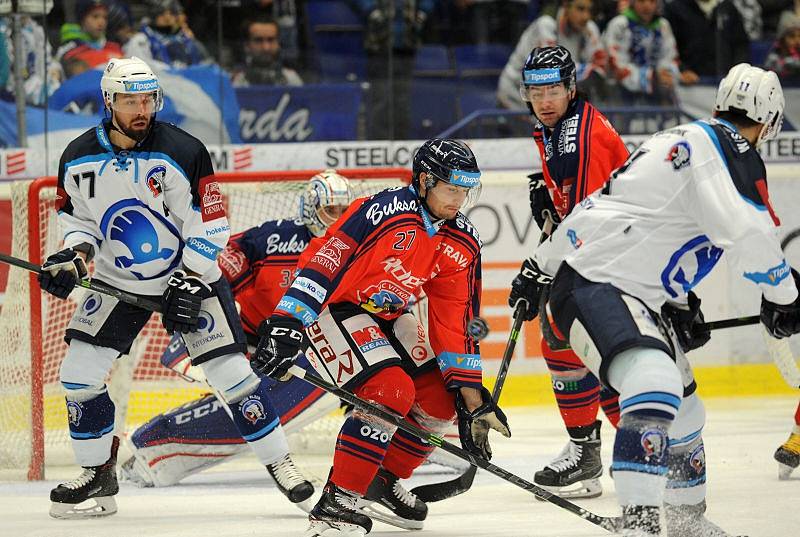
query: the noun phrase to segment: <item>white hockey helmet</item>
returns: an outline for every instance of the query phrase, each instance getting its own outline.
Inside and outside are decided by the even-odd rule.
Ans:
[[[776,136],[781,129],[782,125],[785,102],[780,82],[775,72],[764,70],[746,63],[741,63],[732,67],[727,74],[721,81],[716,95],[715,110],[719,112],[731,110],[744,113],[749,119],[765,125],[761,131],[756,142],[756,146]]]
[[[163,95],[158,78],[149,66],[142,60],[134,56],[130,58],[111,59],[105,69],[101,81],[101,88],[106,108],[112,109],[115,102],[115,98],[117,93],[130,94],[143,94],[154,93],[154,113],[160,111],[163,107]]]
[[[324,235],[327,229],[344,211],[351,204],[353,197],[349,180],[332,169],[326,169],[311,178],[300,200],[299,210],[301,219],[315,237]]]

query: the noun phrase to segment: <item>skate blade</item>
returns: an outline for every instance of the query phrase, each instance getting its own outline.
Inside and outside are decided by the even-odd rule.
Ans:
[[[601,496],[603,491],[599,479],[588,479],[563,487],[553,487],[538,485],[538,486],[559,497],[570,499],[577,499],[582,498],[586,499],[595,498]],[[537,496],[536,500],[545,501]]]
[[[424,520],[411,520],[400,517],[396,515],[388,509],[379,508],[376,503],[370,503],[368,504],[359,504],[357,510],[361,513],[373,519],[398,528],[409,530],[422,530],[424,525]]]
[[[364,537],[367,533],[364,528],[356,524],[351,524],[340,522],[333,522],[318,520],[311,520],[309,527],[303,535],[303,537]]]
[[[796,468],[779,462],[779,469],[778,474],[779,480],[789,480],[792,473]]]
[[[309,514],[313,508],[315,504],[311,497],[310,497],[305,500],[300,501],[293,504],[307,514]]]
[[[80,519],[104,517],[112,515],[117,512],[117,506],[113,496],[108,496],[104,497],[95,497],[79,504],[69,504],[53,502],[49,512],[50,516],[57,519]],[[84,507],[80,507],[86,504],[89,504]]]

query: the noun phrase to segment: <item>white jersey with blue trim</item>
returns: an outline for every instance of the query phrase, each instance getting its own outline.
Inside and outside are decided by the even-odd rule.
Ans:
[[[728,122],[711,119],[686,124],[655,134],[630,156],[626,163],[613,173],[607,186],[585,200],[561,223],[551,239],[541,245],[534,257],[545,272],[553,274],[563,260],[584,277],[592,281],[610,283],[625,292],[639,298],[657,312],[665,301],[683,302],[688,292],[711,271],[724,252],[733,269],[744,278],[758,285],[766,298],[774,303],[787,304],[796,299],[798,293],[779,242],[777,228],[780,224],[769,203],[765,166],[757,150]]]
[[[119,289],[143,295],[161,295],[170,275],[182,267],[199,274],[209,284],[222,276],[215,259],[227,243],[230,233],[221,193],[208,152],[200,141],[171,124],[155,122],[148,136],[131,150],[121,150],[109,144],[107,121],[72,141],[64,151],[59,165],[57,211],[64,234],[64,248],[84,243],[92,244],[95,251],[95,277]]]

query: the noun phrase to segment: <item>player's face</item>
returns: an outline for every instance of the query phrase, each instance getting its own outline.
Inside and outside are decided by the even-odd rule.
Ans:
[[[646,24],[650,23],[655,16],[658,8],[657,0],[633,0],[632,7],[637,16]]]
[[[582,30],[591,18],[592,2],[591,0],[573,0],[567,7],[565,11],[566,15],[567,21],[571,27],[577,30]]]
[[[465,187],[452,185],[441,181],[436,181],[433,187],[424,192],[426,203],[428,208],[435,218],[448,220],[454,218],[463,205],[469,192],[469,188]],[[421,180],[424,187],[424,179]]]
[[[94,41],[104,36],[107,26],[107,12],[105,8],[95,8],[85,16],[82,22],[82,28]]]
[[[532,105],[536,117],[546,126],[551,128],[555,126],[565,113],[570,101],[574,95],[574,90],[569,90],[561,83],[544,86],[531,86],[527,88],[527,92],[529,101]]]
[[[114,118],[118,126],[126,135],[135,140],[139,141],[143,139],[148,130],[154,113],[156,108],[156,93],[138,94],[129,94],[117,93],[115,97],[113,105]]]
[[[348,207],[344,205],[326,205],[328,206],[323,206],[318,209],[318,215],[325,226],[328,227],[334,223],[344,214]]]

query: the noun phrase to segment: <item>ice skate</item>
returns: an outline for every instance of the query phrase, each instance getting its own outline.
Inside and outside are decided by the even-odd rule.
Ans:
[[[272,477],[281,492],[293,503],[307,513],[311,511],[312,506],[310,499],[314,492],[314,487],[300,472],[292,460],[289,453],[285,457],[274,463],[266,466],[269,473]]]
[[[777,449],[774,455],[774,459],[779,463],[779,480],[788,480],[791,474],[800,464],[800,434],[792,432],[788,440]]]
[[[84,468],[80,476],[73,480],[60,484],[50,492],[51,505],[50,516],[61,519],[75,519],[110,516],[117,512],[117,506],[113,496],[117,494],[119,490],[116,473],[116,461],[119,444],[118,436],[113,438],[110,458],[101,465]],[[84,507],[78,507],[82,503],[91,500],[95,503]]]
[[[602,495],[602,486],[599,480],[603,470],[600,455],[600,420],[591,425],[572,428],[568,428],[570,440],[560,454],[543,469],[537,472],[534,477],[534,483],[563,498],[593,498]]]
[[[659,537],[661,534],[660,511],[658,507],[652,506],[631,505],[623,507],[622,526],[618,534],[624,537]]]
[[[703,501],[695,505],[677,505],[665,504],[665,516],[667,531],[667,537],[734,537],[726,532],[710,521],[703,515],[706,510],[706,503],[704,499]]]
[[[367,516],[356,511],[356,505],[360,498],[357,494],[340,488],[328,481],[319,500],[309,514],[310,525],[303,537],[364,537],[372,528],[372,520]]]
[[[358,511],[372,518],[403,529],[414,530],[422,529],[428,510],[427,505],[402,486],[397,476],[380,467],[378,472],[369,487],[364,498],[357,503]]]

